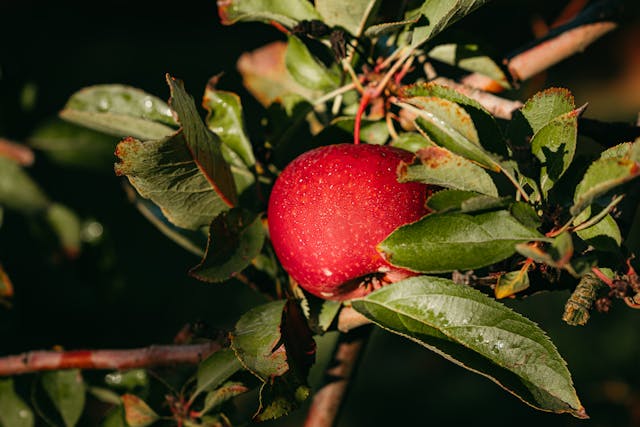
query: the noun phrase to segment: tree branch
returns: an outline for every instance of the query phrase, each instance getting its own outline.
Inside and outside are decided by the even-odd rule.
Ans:
[[[512,77],[516,81],[523,81],[549,68],[559,62],[578,52],[583,51],[586,47],[605,34],[616,28],[617,24],[613,22],[598,22],[577,27],[561,33],[557,36],[546,40],[525,51],[514,56],[507,61],[507,67]]]
[[[33,351],[17,355],[0,357],[0,376],[6,376],[24,374],[42,371],[78,368],[79,369],[126,369],[168,366],[179,364],[196,364],[221,348],[220,344],[212,341],[203,344],[150,346],[145,348],[114,350],[110,349],[96,350],[48,351]]]
[[[336,425],[339,413],[345,399],[350,381],[353,377],[364,348],[371,332],[371,326],[355,330],[345,334],[341,334],[334,353],[331,363],[325,373],[325,385],[315,393],[305,421],[304,427],[330,427]]]

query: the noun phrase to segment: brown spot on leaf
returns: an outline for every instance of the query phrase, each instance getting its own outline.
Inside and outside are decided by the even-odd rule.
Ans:
[[[448,162],[451,160],[452,155],[450,151],[440,147],[434,146],[419,149],[416,154],[421,161],[423,165],[435,169]]]
[[[228,8],[233,4],[233,0],[217,0],[218,13],[219,17],[223,25],[230,25],[234,22],[229,18],[228,12]]]

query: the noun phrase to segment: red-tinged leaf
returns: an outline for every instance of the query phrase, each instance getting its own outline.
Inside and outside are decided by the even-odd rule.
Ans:
[[[125,412],[125,418],[129,427],[145,427],[150,425],[159,419],[158,414],[149,407],[149,405],[136,395],[130,394],[123,394],[122,399]]]
[[[237,68],[243,78],[243,84],[252,95],[264,106],[268,106],[277,100],[288,94],[299,94],[305,98],[311,98],[313,91],[304,87],[295,81],[287,71],[285,59],[287,48],[287,42],[276,41],[250,52],[243,53],[237,61]]]
[[[11,281],[4,268],[0,264],[0,299],[4,298],[8,298],[12,297],[14,293],[14,289]]]
[[[237,197],[234,179],[230,167],[223,157],[221,149],[221,141],[215,134],[208,129],[199,116],[194,100],[184,89],[183,83],[167,74],[167,79],[171,92],[171,97],[169,104],[177,113],[186,144],[197,166],[221,199],[230,207],[237,205]]]

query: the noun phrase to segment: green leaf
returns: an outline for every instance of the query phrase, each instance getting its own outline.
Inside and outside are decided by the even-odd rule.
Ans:
[[[122,405],[118,405],[110,410],[102,421],[99,427],[129,427],[126,422],[125,417],[124,407]]]
[[[334,27],[336,26],[344,28],[356,37],[360,36],[375,13],[380,4],[380,0],[315,0],[315,7],[322,17],[324,22],[330,26]]]
[[[567,89],[561,88],[550,88],[535,94],[530,98],[520,110],[522,114],[528,122],[534,134],[536,133],[554,119],[558,117],[569,113],[575,109],[575,102],[572,94]]]
[[[223,25],[230,25],[240,21],[258,21],[269,22],[273,20],[289,27],[295,26],[299,20],[309,20],[322,19],[311,3],[306,0],[278,0],[277,2],[270,0],[227,0],[218,4],[218,12]]]
[[[248,391],[249,389],[241,383],[235,382],[228,382],[217,389],[207,393],[203,408],[200,413],[204,414],[216,408],[228,400]]]
[[[15,392],[12,378],[0,378],[0,426],[5,427],[33,427],[35,424],[33,412],[20,396]]]
[[[460,366],[487,377],[531,406],[542,410],[561,413],[566,412],[580,418],[587,418],[586,414],[577,396],[566,364],[544,332],[534,323],[473,288],[456,284],[447,279],[424,276],[420,276],[401,281],[373,292],[363,299],[352,300],[353,307],[375,323],[392,332],[408,338],[432,350]]]
[[[515,218],[526,227],[530,229],[538,229],[542,224],[542,220],[539,215],[535,208],[531,204],[524,202],[519,201],[511,204],[510,211],[511,215]]]
[[[204,281],[211,282],[219,282],[229,279],[247,267],[260,252],[264,243],[265,235],[260,216],[243,209],[236,208],[222,213],[212,221],[209,232],[209,240],[204,257],[198,265],[190,270],[190,275]]]
[[[434,146],[421,149],[416,153],[416,159],[413,164],[408,165],[403,163],[398,172],[398,180],[402,182],[415,181],[447,188],[468,191],[472,191],[482,194],[493,196],[497,196],[498,192],[494,182],[486,171],[470,161],[444,148]]]
[[[120,405],[121,403],[120,395],[112,390],[104,387],[89,386],[86,391],[93,397],[101,402],[113,405]]]
[[[236,324],[234,330],[231,334],[231,346],[242,365],[254,374],[264,382],[275,376],[281,376],[289,370],[286,352],[283,344],[280,327],[284,307],[286,300],[277,300],[254,308],[245,313]]]
[[[60,414],[66,426],[71,427],[76,425],[82,414],[84,408],[86,395],[86,387],[80,371],[76,369],[70,370],[53,371],[44,373],[41,379],[43,387],[49,397]]]
[[[604,195],[616,187],[621,185],[637,177],[640,173],[640,164],[633,160],[626,157],[622,158],[602,158],[595,161],[588,168],[579,184],[577,186],[574,195],[574,203],[569,212],[574,216],[578,216],[584,210],[592,204],[595,199]]]
[[[228,205],[223,201],[199,168],[187,146],[183,133],[178,133],[161,140],[144,142],[131,138],[126,138],[117,145],[116,154],[121,161],[115,165],[116,175],[126,175],[129,181],[141,196],[149,199],[161,209],[164,217],[176,226],[197,231],[200,227],[208,226],[219,213],[229,209]]]
[[[422,6],[418,10],[418,14],[422,16],[418,24],[424,21],[426,25],[418,25],[413,28],[413,32],[411,44],[414,47],[418,47],[435,36],[447,27],[485,4],[489,0],[428,0],[423,2]]]
[[[404,132],[399,134],[397,138],[391,141],[390,145],[399,148],[415,153],[417,151],[421,148],[424,148],[433,145],[428,139],[416,132]]]
[[[531,147],[532,153],[541,161],[540,182],[540,189],[545,199],[549,191],[569,167],[573,159],[576,147],[577,135],[578,118],[584,110],[584,107],[556,117],[540,128],[534,135],[531,141]]]
[[[213,391],[243,367],[242,366],[232,349],[226,348],[214,353],[198,365],[198,369],[196,375],[196,388],[192,396],[192,400],[197,396],[204,391]]]
[[[299,384],[290,384],[284,381],[281,377],[277,377],[272,381],[264,383],[260,390],[260,408],[253,418],[257,421],[265,421],[275,419],[287,415],[299,407],[310,395],[310,390],[308,386]]]
[[[205,121],[209,129],[215,133],[221,140],[223,144],[227,146],[240,156],[245,164],[250,167],[255,164],[255,159],[251,142],[246,134],[243,116],[243,111],[240,98],[237,94],[216,89],[217,77],[213,77],[209,82],[206,88],[203,100],[203,106],[208,112]]]
[[[237,202],[236,189],[233,176],[229,166],[223,157],[220,139],[208,129],[199,116],[194,100],[184,89],[182,82],[168,75],[167,80],[170,87],[171,97],[169,104],[176,111],[187,146],[197,166],[221,199],[230,206],[234,206]]]
[[[428,83],[414,84],[405,89],[403,96],[432,97],[441,98],[455,103],[462,107],[472,120],[478,136],[478,140],[471,139],[471,141],[482,146],[488,151],[504,157],[508,156],[507,145],[504,140],[502,133],[494,117],[480,103],[456,90],[449,87],[430,82]],[[458,119],[465,121],[467,117],[461,116]]]
[[[150,200],[142,197],[136,191],[130,184],[125,184],[125,191],[129,199],[144,217],[148,220],[165,235],[179,245],[188,251],[200,257],[204,255],[205,250],[207,243],[207,236],[201,228],[194,230],[178,227],[168,220],[159,206]]]
[[[113,170],[113,155],[118,138],[58,119],[53,119],[41,125],[29,136],[28,141],[31,147],[40,150],[50,159],[54,162],[64,166],[68,166],[95,171],[103,171],[111,174]]]
[[[400,106],[417,115],[416,122],[417,127],[425,132],[430,139],[438,145],[448,149],[452,152],[475,162],[481,166],[496,171],[500,171],[500,166],[494,157],[480,146],[478,135],[471,118],[462,107],[455,103],[441,98],[431,97],[414,97],[407,100],[407,103],[402,102]]]
[[[129,427],[146,427],[156,422],[160,418],[154,410],[149,407],[149,405],[136,395],[130,394],[123,394],[122,399],[125,415],[125,419]]]
[[[481,74],[490,78],[499,84],[504,88],[511,89],[508,79],[498,64],[489,56],[482,52],[479,46],[474,44],[457,44],[451,43],[436,46],[427,53],[429,57],[453,66],[456,66],[464,70]]]
[[[52,203],[47,209],[45,216],[46,220],[51,227],[58,239],[65,253],[71,258],[77,257],[80,252],[82,243],[81,232],[82,224],[76,213],[67,207],[57,203]]]
[[[500,275],[495,288],[495,295],[496,299],[501,299],[515,294],[529,288],[530,284],[528,273],[526,269],[522,269],[517,271],[508,272]]]
[[[503,260],[514,254],[516,244],[533,240],[545,240],[543,236],[534,230],[525,227],[506,211],[494,211],[473,216],[459,213],[427,215],[417,222],[400,227],[378,245],[378,249],[391,264],[418,272],[436,273],[480,268]]]
[[[576,234],[589,245],[599,250],[612,251],[617,251],[622,243],[622,236],[618,225],[611,215],[607,214],[603,219],[590,227],[576,231]]]
[[[141,388],[147,388],[149,385],[149,376],[145,369],[131,369],[131,370],[111,372],[105,375],[105,383],[111,387],[123,390],[132,391]]]
[[[436,212],[440,212],[454,210],[460,210],[464,202],[473,198],[480,196],[480,194],[471,191],[453,190],[441,190],[431,195],[427,201],[427,207]]]
[[[49,203],[48,198],[36,183],[20,165],[6,157],[0,156],[0,206],[2,206],[22,213],[33,214],[44,211],[47,207]]]
[[[82,89],[73,95],[60,113],[60,117],[73,123],[111,135],[121,137],[129,136],[141,139],[158,139],[173,133],[176,124],[170,108],[165,102],[154,96],[132,87],[120,85],[97,85]]]
[[[288,46],[286,52],[285,59],[286,69],[299,84],[312,90],[327,91],[334,89],[339,85],[339,76],[333,73],[317,59],[311,53],[303,42],[297,36],[291,35],[288,38]]]
[[[330,327],[342,306],[342,303],[339,301],[325,300],[322,304],[320,312],[318,316],[318,326],[321,331],[327,331],[329,327]]]

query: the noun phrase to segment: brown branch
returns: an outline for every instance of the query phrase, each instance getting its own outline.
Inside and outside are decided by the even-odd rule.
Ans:
[[[145,348],[114,350],[110,349],[96,350],[48,351],[33,351],[17,355],[0,357],[0,376],[6,376],[53,370],[68,369],[126,369],[168,366],[179,364],[196,364],[221,348],[220,344],[216,342],[208,342],[203,344],[150,346]]]
[[[330,427],[336,425],[339,413],[345,399],[350,381],[353,376],[371,331],[370,327],[355,330],[345,334],[341,334],[330,365],[325,373],[325,385],[315,393],[308,412],[304,427]]]
[[[545,70],[576,53],[583,51],[586,47],[604,35],[617,27],[617,24],[613,22],[596,22],[571,29],[545,41],[527,50],[512,57],[507,63],[507,67],[514,80],[519,81],[525,80]]]

